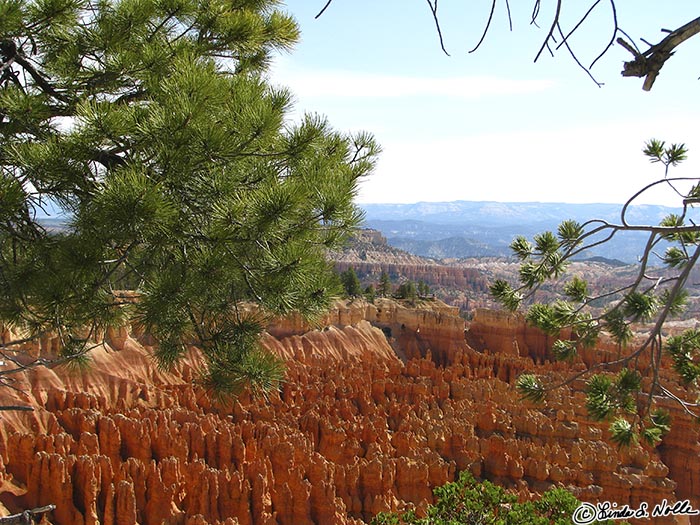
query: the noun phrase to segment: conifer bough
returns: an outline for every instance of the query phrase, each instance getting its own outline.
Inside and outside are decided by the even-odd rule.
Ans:
[[[1,344],[0,351],[22,369],[65,361],[81,363],[108,327],[135,321],[157,339],[156,361],[164,367],[176,363],[190,344],[200,347],[206,359],[200,379],[218,393],[235,394],[247,385],[262,390],[272,388],[284,373],[280,361],[262,350],[258,344],[265,314],[299,311],[309,315],[321,312],[337,289],[324,253],[344,240],[362,216],[353,203],[359,179],[372,170],[378,150],[372,137],[363,133],[352,136],[334,132],[323,118],[308,114],[296,124],[289,123],[290,92],[270,85],[263,76],[272,53],[290,49],[298,37],[298,25],[271,0],[0,0],[0,324],[21,336]],[[55,360],[32,361],[21,354],[22,344],[50,333],[61,337],[61,355]],[[41,217],[61,212],[66,223],[57,229]],[[14,371],[0,372],[0,383],[9,385]]]
[[[524,308],[526,321],[554,339],[551,346],[552,357],[570,361],[582,348],[594,348],[601,334],[608,335],[618,346],[618,356],[602,361],[558,383],[527,373],[520,376],[516,384],[524,398],[537,402],[545,401],[548,391],[588,376],[586,386],[588,412],[594,419],[610,421],[611,439],[621,445],[630,445],[642,439],[655,446],[670,429],[670,417],[659,400],[678,402],[694,419],[700,415],[698,401],[700,374],[700,331],[692,328],[677,336],[664,338],[662,332],[664,323],[684,310],[689,296],[687,288],[696,284],[690,278],[700,256],[700,226],[693,216],[692,208],[700,202],[700,180],[696,177],[670,177],[670,169],[686,159],[687,150],[683,144],[668,145],[658,140],[650,140],[643,151],[650,161],[664,166],[663,177],[641,189],[622,207],[619,224],[594,219],[582,224],[569,220],[563,222],[556,233],[546,232],[535,236],[532,242],[521,236],[511,242],[511,249],[520,262],[520,284],[513,285],[502,279],[491,284],[491,293],[504,307],[512,311]],[[625,232],[642,232],[648,237],[634,277],[627,285],[596,294],[581,276],[565,277],[567,264],[588,250]],[[669,215],[658,224],[634,225],[628,217],[632,203],[646,192],[660,185],[667,186],[678,197],[681,213]],[[687,390],[683,393],[659,372],[664,353]],[[546,284],[553,287],[548,291],[556,297],[549,302],[539,303],[537,294]],[[645,334],[641,343],[633,345],[633,323],[640,323]]]

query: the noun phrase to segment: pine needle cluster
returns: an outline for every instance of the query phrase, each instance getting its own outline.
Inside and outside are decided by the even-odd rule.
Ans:
[[[137,322],[158,339],[157,361],[166,367],[176,363],[190,344],[202,348],[207,364],[202,380],[217,391],[236,394],[246,385],[265,390],[274,387],[284,368],[257,345],[264,320],[243,311],[242,304],[256,303],[264,313],[283,314],[296,310],[311,316],[325,309],[336,285],[325,257],[327,249],[339,246],[362,217],[353,202],[359,180],[372,170],[379,148],[369,134],[348,135],[334,131],[324,118],[308,114],[296,123],[290,122],[291,93],[268,83],[264,76],[273,52],[289,50],[299,37],[298,24],[271,0],[1,0],[0,7],[0,322],[35,337],[59,332],[71,357],[85,355],[72,341],[95,340],[108,326]],[[61,227],[50,227],[42,217],[60,213]]]

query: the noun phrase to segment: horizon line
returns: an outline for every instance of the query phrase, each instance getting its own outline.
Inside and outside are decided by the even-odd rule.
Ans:
[[[428,201],[422,200],[418,201],[406,202],[355,202],[357,206],[377,205],[406,206],[422,204],[453,204],[457,203],[510,204],[527,204],[581,206],[625,206],[624,202],[577,202],[555,201],[543,201],[525,200],[521,201],[480,199],[476,200],[461,199],[451,200]],[[680,206],[672,206],[667,204],[649,203],[641,203],[635,204],[633,203],[628,205],[632,207],[645,206],[654,206],[674,209],[683,207]]]

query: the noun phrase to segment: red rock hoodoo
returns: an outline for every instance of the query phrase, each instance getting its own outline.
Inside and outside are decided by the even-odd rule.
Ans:
[[[0,500],[9,512],[52,503],[57,506],[50,519],[58,525],[121,524],[334,525],[367,523],[376,512],[412,505],[423,507],[432,500],[432,489],[448,481],[464,469],[517,490],[524,499],[556,485],[571,488],[579,498],[590,501],[604,500],[634,506],[686,499],[700,509],[699,435],[697,425],[673,406],[673,430],[659,450],[640,447],[620,451],[606,440],[605,427],[586,418],[581,393],[568,389],[558,390],[545,408],[522,402],[511,384],[526,369],[562,376],[572,369],[548,362],[542,337],[526,328],[521,320],[479,313],[472,324],[465,343],[465,324],[454,309],[432,301],[411,310],[387,300],[337,304],[319,329],[311,329],[299,319],[283,319],[271,326],[263,344],[284,357],[288,364],[286,383],[266,400],[243,396],[231,406],[218,406],[193,382],[198,361],[196,350],[172,372],[159,371],[153,364],[148,345],[126,329],[112,335],[110,346],[95,351],[93,370],[75,375],[43,369],[32,370],[19,384],[26,394],[2,391],[5,403],[31,403],[35,412],[4,413],[0,426]]]

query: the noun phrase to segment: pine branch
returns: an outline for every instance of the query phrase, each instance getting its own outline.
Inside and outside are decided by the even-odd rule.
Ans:
[[[55,98],[64,102],[69,102],[68,98],[56,91],[54,87],[22,54],[20,50],[16,47],[15,43],[9,40],[3,40],[0,44],[0,50],[7,59],[14,59],[14,62],[21,66],[32,78],[37,85],[47,94]]]

